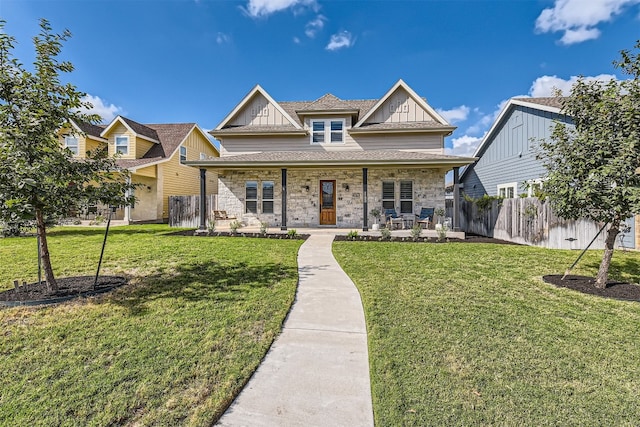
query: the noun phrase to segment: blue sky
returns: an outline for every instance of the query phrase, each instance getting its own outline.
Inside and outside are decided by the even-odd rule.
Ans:
[[[621,49],[631,49],[640,35],[640,0],[426,0],[422,1],[278,0],[111,0],[0,0],[0,17],[7,21],[5,31],[19,41],[14,54],[26,65],[34,59],[31,38],[38,32],[38,18],[47,18],[57,32],[68,28],[74,36],[65,43],[62,56],[76,66],[69,80],[89,96],[96,109],[107,122],[119,113],[141,123],[195,122],[207,130],[216,126],[257,83],[278,101],[313,100],[329,92],[343,99],[379,99],[400,77],[458,128],[446,142],[447,152],[470,156],[508,98],[519,96],[550,96],[554,86],[567,91],[577,75],[601,79],[624,78],[611,64]]]

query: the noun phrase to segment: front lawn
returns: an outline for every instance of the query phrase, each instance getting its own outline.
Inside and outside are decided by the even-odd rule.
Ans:
[[[640,416],[640,303],[609,300],[554,287],[541,281],[541,275],[562,273],[579,255],[574,251],[556,251],[530,247],[487,244],[423,244],[336,242],[333,247],[336,258],[358,287],[363,299],[369,336],[370,364],[376,426],[471,425],[557,425],[570,426],[597,425],[636,426]],[[612,271],[613,278],[638,282],[640,278],[640,254],[615,252]],[[594,251],[586,255],[574,274],[595,275],[602,252]]]
[[[13,308],[0,310],[0,322],[3,336],[0,345],[0,425],[96,425],[211,425],[254,371],[277,334],[294,297],[297,279],[296,253],[302,241],[234,238],[203,238],[166,235],[171,229],[161,225],[112,228],[106,248],[102,274],[129,275],[132,283],[107,296],[40,308]],[[58,276],[95,274],[104,229],[81,229],[69,227],[53,230],[49,241],[53,264]],[[33,281],[38,276],[35,237],[0,239],[0,288],[11,288],[14,279]]]

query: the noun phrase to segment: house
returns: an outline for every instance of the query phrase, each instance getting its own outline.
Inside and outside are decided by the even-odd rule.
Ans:
[[[322,226],[366,229],[376,219],[370,216],[370,210],[392,208],[411,221],[422,207],[444,207],[444,177],[447,172],[470,163],[475,159],[444,154],[444,139],[455,129],[403,81],[399,79],[380,99],[360,100],[343,100],[329,93],[311,101],[277,102],[259,84],[250,91],[210,134],[220,141],[220,157],[188,162],[192,166],[218,174],[218,208],[248,223],[267,222],[272,226],[289,227],[315,227]]]
[[[165,222],[168,217],[168,196],[173,195],[192,195],[199,194],[200,188],[198,171],[185,165],[186,161],[219,156],[219,152],[204,131],[196,123],[160,124],[141,124],[119,115],[106,126],[99,126],[73,122],[60,133],[61,144],[72,151],[79,158],[85,157],[88,150],[107,147],[109,156],[118,155],[117,163],[131,172],[131,179],[134,184],[138,184],[134,194],[136,201],[135,207],[118,209],[113,219],[132,221]],[[217,190],[217,178],[213,173],[209,178],[206,189],[207,194],[215,194]]]
[[[478,160],[464,169],[460,175],[461,192],[475,199],[484,195],[511,198],[534,195],[536,187],[540,186],[547,171],[536,157],[540,140],[550,138],[556,122],[572,124],[571,118],[561,113],[561,98],[553,97],[543,98],[512,98],[506,104],[476,150],[474,155]],[[625,223],[632,228],[624,237],[622,245],[628,248],[636,247],[635,226],[636,220],[630,219]],[[575,244],[584,246],[587,242],[580,241]]]

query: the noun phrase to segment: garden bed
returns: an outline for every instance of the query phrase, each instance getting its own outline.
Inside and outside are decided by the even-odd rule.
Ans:
[[[547,283],[553,284],[558,287],[563,287],[587,294],[595,295],[607,298],[611,298],[630,301],[640,301],[640,286],[634,284],[610,280],[607,283],[606,287],[602,289],[595,286],[595,278],[586,276],[568,275],[562,280],[563,275],[544,275],[543,280]]]
[[[248,232],[238,232],[234,233],[229,231],[219,231],[199,233],[195,230],[182,230],[170,234],[170,235],[183,236],[212,237],[247,237],[252,238],[273,239],[304,240],[308,239],[309,234],[299,234],[291,235],[287,233],[270,233]]]

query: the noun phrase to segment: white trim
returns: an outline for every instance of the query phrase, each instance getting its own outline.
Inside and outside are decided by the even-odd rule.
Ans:
[[[345,134],[346,120],[343,118],[336,119],[310,119],[309,123],[310,145],[341,145],[345,144]],[[314,133],[318,133],[321,131],[314,132],[313,127],[313,123],[319,123],[322,122],[324,126],[322,131],[323,137],[323,142],[314,142]],[[342,129],[339,131],[332,131],[331,126],[332,122],[340,122],[342,125]],[[341,132],[341,141],[332,141],[332,135],[337,132]]]
[[[121,155],[127,156],[131,154],[130,151],[130,140],[129,135],[123,134],[117,134],[115,135],[114,136],[114,154],[123,154]],[[126,138],[127,143],[126,144],[126,153],[119,153],[118,148],[119,144],[118,143],[118,139],[120,138]],[[124,145],[119,145],[122,146]]]
[[[417,104],[421,106],[424,110],[432,116],[441,124],[446,127],[450,127],[452,126],[423,99],[401,79],[388,91],[352,128],[358,128],[381,107],[381,106],[399,87],[403,88]]]
[[[187,147],[181,144],[180,146],[179,144],[179,163],[182,164],[187,161],[187,157],[188,153]],[[183,148],[184,150],[184,155],[183,154]],[[183,161],[183,156],[184,158],[184,160]]]
[[[80,154],[79,151],[80,147],[79,146],[79,139],[77,135],[73,134],[67,134],[69,135],[64,135],[64,147],[70,149],[74,155],[74,156],[78,156]],[[72,139],[75,140],[75,146],[70,146],[68,143],[68,139]],[[75,148],[75,153],[74,151]]]
[[[259,93],[267,99],[269,103],[271,103],[296,129],[301,130],[302,128],[270,95],[259,85],[259,84],[251,90],[223,120],[214,130],[215,131],[223,129],[234,116],[258,93]]]
[[[105,137],[109,132],[116,122],[120,122],[127,130],[137,137],[152,142],[159,144],[161,142],[157,140],[137,133],[127,124],[127,123],[121,116],[117,116],[117,117],[113,119],[111,123],[101,132],[101,137]],[[140,125],[145,126],[144,123]]]
[[[497,195],[506,198],[517,198],[519,195],[517,191],[518,187],[518,183],[516,182],[512,182],[510,183],[498,184],[497,187]],[[508,190],[512,188],[513,192],[512,197],[508,197]],[[505,195],[503,196],[500,194],[501,190],[505,190]]]

